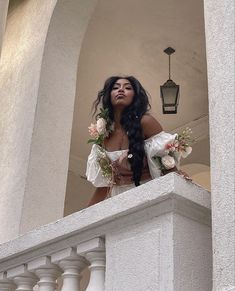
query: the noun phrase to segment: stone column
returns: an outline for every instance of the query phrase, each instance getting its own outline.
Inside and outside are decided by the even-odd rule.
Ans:
[[[68,248],[56,253],[54,253],[51,257],[51,259],[53,263],[59,264],[59,265],[63,271],[62,278],[63,278],[63,282],[62,286],[61,291],[69,291],[71,290],[76,291],[80,291],[80,280],[82,276],[81,275],[82,270],[86,267],[87,263],[87,261],[82,257],[76,254],[76,252],[74,248]]]
[[[171,194],[165,195],[170,184],[162,182],[173,174],[169,174],[164,177],[149,182],[139,187],[134,191],[133,190],[123,193],[130,197],[133,192],[132,199],[138,200],[145,196],[149,198],[152,193],[157,193],[161,187],[164,193],[156,204],[141,210],[139,206],[139,211],[130,213],[124,217],[116,218],[111,225],[107,228],[105,237],[106,253],[106,263],[105,290],[127,290],[192,291],[212,291],[212,259],[211,230],[210,221],[211,215],[209,207],[210,197],[208,192],[190,182],[181,181],[181,179],[175,175],[175,183],[183,187],[173,190]],[[120,198],[122,201],[122,207],[126,207],[127,201],[124,195],[120,194],[112,198],[114,206]],[[183,198],[183,193],[187,193]],[[155,181],[159,184],[156,186]],[[195,203],[197,199],[199,203]],[[164,195],[166,199],[163,200]]]
[[[234,175],[234,152],[234,126],[235,122],[234,117],[234,37],[234,0],[204,0],[205,8],[205,20],[208,73],[209,101],[210,131],[210,141],[211,159],[212,209],[213,251],[213,273],[214,291],[235,290],[235,270],[234,253],[235,235],[234,231],[235,225],[234,220],[235,216]]]
[[[97,0],[84,1],[82,0],[69,0],[71,1],[58,0],[50,24],[45,45],[44,55],[42,63],[37,105],[34,122],[34,129],[31,142],[31,154],[28,166],[28,172],[26,180],[26,184],[20,232],[23,233],[39,225],[43,225],[47,223],[63,217],[70,147],[75,95],[76,93],[77,69],[79,55],[84,35],[91,15],[95,6]]]
[[[16,5],[15,10],[8,18],[8,22],[4,38],[0,63],[0,90],[1,94],[0,103],[1,112],[0,119],[0,134],[1,138],[0,147],[0,217],[1,224],[0,237],[0,241],[5,241],[17,236],[19,233],[20,223],[24,201],[24,195],[29,162],[36,107],[41,65],[45,40],[50,19],[57,0],[50,1],[21,1]]]
[[[77,67],[80,49],[89,19],[97,0],[88,1],[74,0],[68,1],[60,0],[38,1],[21,1],[8,21],[0,66],[0,90],[1,94],[0,105],[1,109],[0,124],[0,134],[1,138],[0,149],[0,218],[2,222],[0,234],[0,241],[4,241],[14,238],[19,234],[63,217],[64,203],[70,146],[74,102],[76,87]]]

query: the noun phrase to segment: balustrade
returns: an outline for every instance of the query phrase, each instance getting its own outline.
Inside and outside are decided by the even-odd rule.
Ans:
[[[103,291],[105,287],[104,285],[105,277],[105,259],[104,244],[102,240],[98,238],[97,238],[90,241],[90,245],[84,244],[79,245],[77,248],[77,252],[85,256],[88,261],[89,261],[90,265],[89,267],[90,271],[90,279],[89,284],[86,290],[87,291]]]
[[[204,189],[172,173],[136,188],[54,222],[36,229],[0,246],[0,291],[97,291],[120,290],[130,291],[135,290],[164,290],[171,291],[178,290],[185,291],[212,290],[212,261],[210,203],[210,193]],[[85,285],[81,275],[86,267],[90,272],[90,279]]]
[[[1,272],[0,275],[0,291],[14,291],[16,287],[14,283],[11,280],[7,279],[6,274],[6,272]]]
[[[57,280],[62,275],[62,284],[61,291],[81,291],[80,286],[81,273],[84,268],[90,265],[91,273],[89,286],[86,289],[86,291],[104,291],[105,263],[105,248],[103,239],[97,238],[90,241],[84,242],[79,247],[79,245],[62,250],[55,253],[49,254],[46,256],[40,257],[0,273],[0,291],[31,291],[35,290],[42,291],[56,291],[58,287]],[[83,250],[82,254],[79,250]]]

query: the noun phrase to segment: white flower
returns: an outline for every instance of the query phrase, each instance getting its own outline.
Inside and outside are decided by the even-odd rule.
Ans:
[[[180,153],[182,153],[182,157],[185,158],[190,154],[191,154],[192,150],[192,147],[188,146],[189,147],[185,147],[187,148]]]
[[[171,169],[175,167],[175,159],[172,157],[168,155],[164,156],[161,158],[161,161],[163,165],[167,170]]]
[[[106,120],[102,118],[99,118],[97,121],[97,125],[96,123],[98,133],[101,134],[105,134],[106,132]]]

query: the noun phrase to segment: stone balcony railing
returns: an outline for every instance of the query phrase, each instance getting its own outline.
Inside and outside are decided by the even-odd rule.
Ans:
[[[0,246],[0,291],[26,290],[53,291],[61,289],[63,291],[81,291],[80,285],[81,271],[89,264],[90,278],[86,291],[212,291],[212,259],[210,213],[210,193],[199,186],[185,180],[176,174],[172,173],[163,177],[156,179],[136,188],[52,223],[38,228]],[[57,279],[62,277],[62,282],[60,288],[57,287]]]

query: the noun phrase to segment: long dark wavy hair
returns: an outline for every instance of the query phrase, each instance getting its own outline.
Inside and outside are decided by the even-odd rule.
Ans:
[[[114,121],[114,112],[113,107],[111,103],[111,92],[115,83],[120,79],[127,79],[131,84],[134,90],[134,95],[133,102],[127,107],[123,110],[121,118],[121,125],[125,131],[128,137],[129,143],[129,150],[128,155],[132,155],[129,160],[133,174],[133,180],[136,186],[139,186],[143,168],[144,150],[144,138],[141,125],[141,119],[144,114],[150,109],[149,96],[148,94],[141,84],[135,77],[131,76],[112,76],[106,80],[103,89],[99,91],[96,99],[93,104],[93,115],[95,115],[97,111],[98,106],[102,106],[104,109],[108,108],[109,116],[110,120]]]

